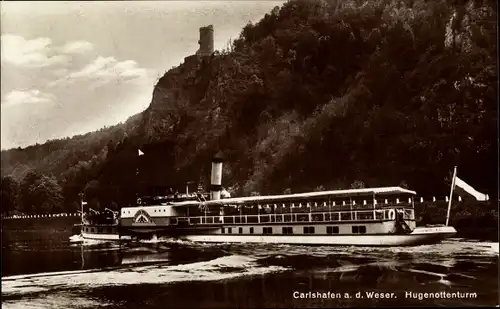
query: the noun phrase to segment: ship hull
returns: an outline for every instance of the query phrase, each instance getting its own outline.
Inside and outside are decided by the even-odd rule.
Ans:
[[[455,228],[448,226],[442,226],[438,227],[417,227],[409,234],[373,234],[353,235],[354,234],[343,235],[261,235],[219,234],[214,232],[218,230],[217,228],[201,232],[200,229],[185,229],[179,230],[173,229],[166,233],[158,231],[142,231],[142,233],[134,233],[130,235],[110,234],[105,234],[81,233],[84,239],[92,240],[115,241],[130,240],[135,238],[140,239],[156,239],[164,237],[175,238],[188,241],[206,243],[249,243],[272,244],[315,245],[350,246],[413,246],[438,243],[447,238],[453,237],[456,233]]]
[[[119,225],[115,224],[105,224],[103,225],[79,225],[80,231],[79,235],[85,240],[111,241],[122,241],[129,240],[132,238],[129,236],[120,234],[119,229],[120,229]]]
[[[117,234],[119,233],[113,234],[114,233],[107,234],[103,234],[105,233],[98,234],[82,232],[81,234],[83,238],[83,239],[90,240],[114,241],[116,241],[130,240],[132,238],[129,236],[123,235]]]
[[[381,234],[367,235],[226,235],[219,234],[215,235],[185,235],[180,238],[194,242],[215,243],[254,243],[277,244],[314,245],[356,246],[412,246],[437,243],[456,234],[456,230],[452,227],[437,227],[431,228],[423,227],[419,227],[409,234],[398,235],[390,234],[385,235]]]

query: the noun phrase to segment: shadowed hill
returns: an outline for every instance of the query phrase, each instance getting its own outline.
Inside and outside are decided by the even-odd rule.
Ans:
[[[460,177],[479,190],[497,199],[497,48],[496,3],[489,1],[377,1],[292,1],[274,9],[255,25],[247,25],[229,49],[207,57],[188,57],[183,64],[165,73],[154,86],[152,102],[147,110],[124,124],[78,137],[2,152],[2,175],[13,174],[19,181],[30,168],[44,174],[53,174],[60,185],[66,205],[74,204],[77,192],[84,189],[94,205],[127,203],[134,200],[137,182],[146,187],[149,181],[156,186],[175,186],[181,190],[187,181],[208,181],[211,155],[221,149],[225,156],[223,182],[233,194],[297,192],[323,188],[331,189],[358,186],[406,185],[424,195],[444,195],[448,190],[453,166],[458,164]],[[136,154],[139,147],[146,153],[139,158]],[[135,174],[137,166],[142,167],[139,177]]]

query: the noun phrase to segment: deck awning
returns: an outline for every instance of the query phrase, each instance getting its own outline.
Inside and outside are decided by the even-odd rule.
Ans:
[[[208,201],[204,203],[208,205],[213,204],[240,204],[252,202],[277,202],[291,200],[296,200],[316,198],[337,198],[356,197],[360,196],[371,197],[378,195],[382,195],[386,196],[393,195],[416,195],[415,191],[410,190],[399,187],[380,187],[376,188],[369,188],[355,189],[339,190],[312,192],[281,195],[255,196],[223,199]]]

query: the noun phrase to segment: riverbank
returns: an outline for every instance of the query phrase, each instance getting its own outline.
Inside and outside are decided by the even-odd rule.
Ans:
[[[499,241],[498,218],[498,205],[492,201],[486,202],[466,201],[460,202],[453,202],[450,213],[450,220],[449,225],[453,226],[457,231],[457,237],[493,241]],[[446,221],[446,216],[448,203],[444,201],[438,201],[436,202],[431,202],[415,203],[415,209],[417,225],[438,224],[444,224]]]

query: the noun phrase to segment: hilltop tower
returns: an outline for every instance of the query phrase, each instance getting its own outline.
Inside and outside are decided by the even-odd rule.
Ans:
[[[197,56],[210,56],[213,54],[214,50],[214,42],[213,35],[214,31],[213,29],[213,25],[210,25],[205,27],[201,27],[199,30],[200,34],[200,38],[198,42],[200,46],[198,51],[196,53]]]

